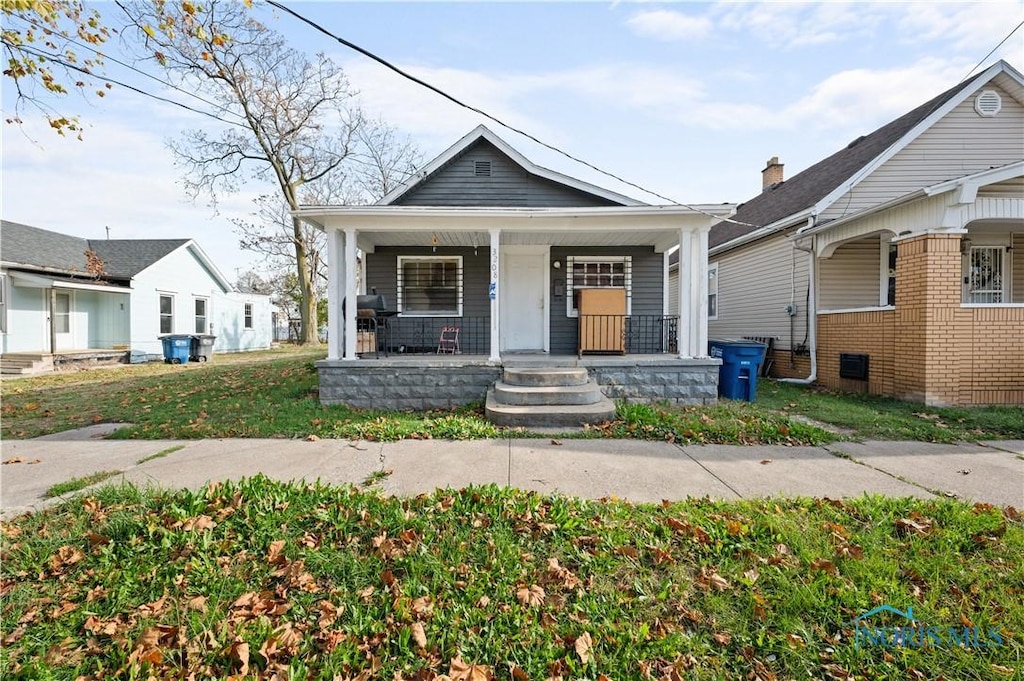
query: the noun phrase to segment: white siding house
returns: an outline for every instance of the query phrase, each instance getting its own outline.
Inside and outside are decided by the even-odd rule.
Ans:
[[[118,352],[159,356],[162,352],[161,334],[211,334],[217,336],[214,352],[230,352],[270,348],[272,337],[271,305],[269,296],[237,293],[195,241],[188,239],[139,240],[88,240],[3,220],[0,226],[0,336],[3,354],[55,355],[103,351],[112,358]]]

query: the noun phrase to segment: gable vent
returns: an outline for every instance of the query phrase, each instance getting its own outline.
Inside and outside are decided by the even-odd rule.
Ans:
[[[490,177],[492,173],[491,161],[485,160],[474,161],[474,176],[479,177]]]
[[[975,98],[975,108],[978,114],[985,117],[992,117],[1000,112],[1002,101],[1000,96],[995,90],[984,90]]]

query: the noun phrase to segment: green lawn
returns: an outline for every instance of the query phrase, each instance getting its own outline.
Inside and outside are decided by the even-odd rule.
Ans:
[[[317,398],[317,376],[313,364],[325,351],[286,347],[274,351],[217,356],[208,364],[169,365],[154,364],[3,381],[2,438],[25,438],[101,422],[128,422],[136,426],[119,432],[118,438],[187,439],[214,437],[353,438],[392,440],[407,438],[442,438],[465,439],[508,435],[483,420],[480,404],[445,412],[411,413],[362,411],[320,405]],[[762,380],[755,404],[727,401],[713,407],[687,408],[638,405],[620,405],[618,420],[584,432],[580,437],[631,437],[693,443],[738,443],[821,444],[842,436],[792,418],[795,414],[850,430],[849,438],[912,439],[946,442],[962,439],[1024,439],[1024,407],[937,409],[885,399],[837,394]]]
[[[258,478],[192,493],[140,492],[129,487],[109,487],[51,510],[2,524],[2,616],[0,677],[7,679],[197,678],[326,679],[747,679],[1020,679],[1024,611],[1020,590],[1024,580],[1024,528],[1016,511],[954,501],[865,498],[856,501],[768,500],[729,503],[695,500],[658,506],[577,500],[483,487],[401,499],[349,488],[290,486]],[[925,648],[857,645],[855,618],[882,604],[913,613],[918,631],[938,634]],[[883,613],[869,620],[874,627],[904,625],[902,618]],[[981,646],[950,643],[949,627],[962,639]]]

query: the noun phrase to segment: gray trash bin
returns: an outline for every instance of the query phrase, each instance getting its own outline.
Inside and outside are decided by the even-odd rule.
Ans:
[[[191,335],[190,354],[190,360],[200,362],[207,362],[212,356],[216,335],[201,334]]]

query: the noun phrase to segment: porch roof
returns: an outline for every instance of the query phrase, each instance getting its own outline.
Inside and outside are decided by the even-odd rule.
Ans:
[[[127,295],[131,293],[130,288],[116,285],[91,283],[17,271],[9,271],[12,283],[17,286],[29,288],[56,288],[93,291],[116,294]]]
[[[309,206],[293,212],[295,216],[325,230],[357,229],[359,248],[371,252],[378,246],[488,246],[490,230],[501,230],[501,245],[604,246],[653,245],[660,253],[678,245],[680,230],[701,231],[734,212],[735,204],[713,204],[683,207],[674,205],[570,208],[566,207],[518,208],[391,206]]]

